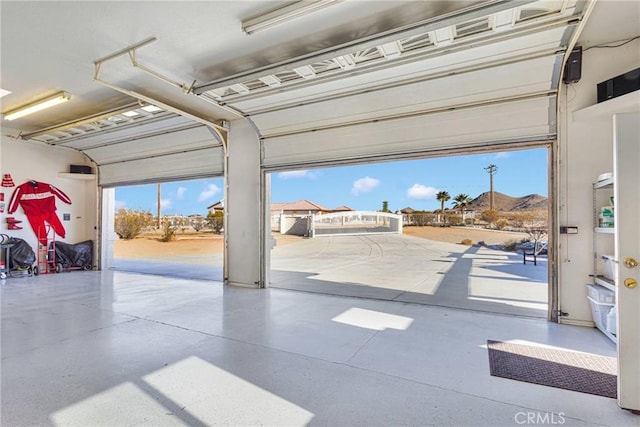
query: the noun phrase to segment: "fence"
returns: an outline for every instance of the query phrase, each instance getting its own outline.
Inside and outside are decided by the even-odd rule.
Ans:
[[[374,234],[402,234],[402,215],[382,212],[356,211],[346,211],[322,215],[314,215],[310,223],[311,228],[309,233],[310,237],[334,235],[351,235]]]

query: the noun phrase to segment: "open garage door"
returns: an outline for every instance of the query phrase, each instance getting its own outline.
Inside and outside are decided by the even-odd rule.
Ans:
[[[216,133],[206,126],[152,106],[135,105],[69,126],[47,130],[29,136],[29,138],[52,145],[70,148],[83,152],[98,166],[99,186],[108,187],[155,182],[193,179],[220,176],[224,175],[224,148]]]

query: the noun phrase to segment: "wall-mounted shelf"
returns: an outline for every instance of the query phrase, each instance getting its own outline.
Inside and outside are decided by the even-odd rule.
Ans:
[[[97,175],[93,174],[69,173],[65,173],[61,172],[57,175],[62,178],[66,178],[82,180],[95,180]]]
[[[615,234],[615,228],[613,227],[598,227],[594,228],[594,230],[596,233],[607,234]]]
[[[615,292],[616,291],[616,287],[615,282],[606,278],[602,276],[597,276],[593,279],[595,283],[608,289]]]
[[[573,112],[573,121],[611,120],[612,115],[620,113],[633,112],[640,112],[640,90],[639,90],[592,105]]]

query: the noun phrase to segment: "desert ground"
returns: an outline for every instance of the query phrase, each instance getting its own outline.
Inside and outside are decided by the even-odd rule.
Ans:
[[[186,233],[177,233],[175,240],[168,242],[161,242],[158,235],[146,234],[131,240],[119,240],[114,243],[114,257],[119,258],[133,259],[138,258],[146,258],[170,254],[177,257],[181,256],[214,254],[223,252],[223,235],[211,233]],[[488,245],[498,245],[515,240],[519,241],[527,237],[526,233],[507,232],[463,227],[404,227],[403,234],[438,241],[450,243],[459,243],[465,239],[470,239],[474,244],[483,241]],[[295,243],[305,238],[298,236],[282,235],[274,233],[278,247]]]

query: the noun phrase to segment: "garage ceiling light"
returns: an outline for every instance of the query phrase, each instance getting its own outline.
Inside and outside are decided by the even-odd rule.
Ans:
[[[127,117],[134,117],[139,115],[141,113],[139,113],[134,110],[130,110],[121,114]]]
[[[242,22],[242,29],[245,33],[250,34],[270,28],[274,26],[300,17],[305,16],[331,5],[337,3],[342,0],[303,0],[288,5],[256,17],[248,19]]]
[[[57,94],[13,110],[4,114],[4,119],[10,121],[56,105],[67,101],[70,99],[70,95],[65,92],[61,92]]]

